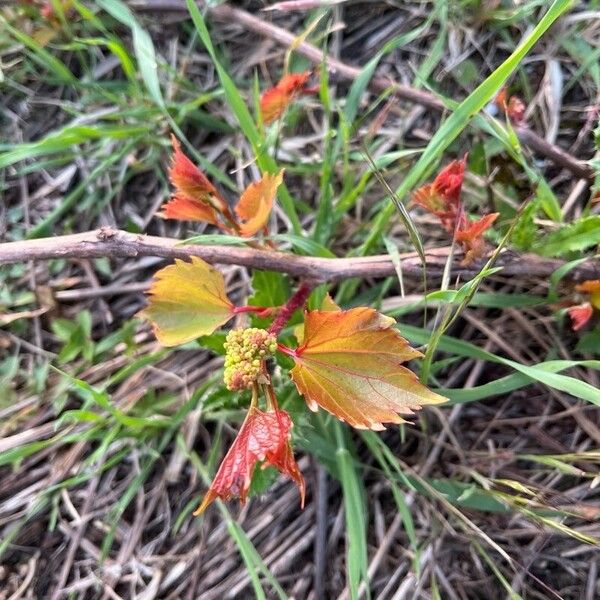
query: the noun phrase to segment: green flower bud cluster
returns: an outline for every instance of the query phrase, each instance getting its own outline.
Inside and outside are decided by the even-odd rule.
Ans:
[[[261,364],[263,359],[273,354],[277,348],[276,337],[265,330],[256,328],[235,329],[228,333],[224,347],[226,351],[224,377],[224,381],[228,389],[233,391],[247,389],[251,387],[256,382],[261,371]]]

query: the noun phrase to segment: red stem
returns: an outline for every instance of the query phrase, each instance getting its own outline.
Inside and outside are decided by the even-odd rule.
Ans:
[[[303,282],[282,308],[268,330],[270,334],[278,335],[290,319],[295,311],[303,306],[314,287],[315,286],[307,282]]]
[[[298,355],[296,350],[288,347],[282,344],[278,343],[277,345],[277,349],[281,352],[289,356],[294,357]]]
[[[249,313],[254,313],[260,317],[267,317],[271,315],[276,311],[280,309],[279,307],[265,307],[248,305],[248,306],[235,307],[233,311],[234,314]]]

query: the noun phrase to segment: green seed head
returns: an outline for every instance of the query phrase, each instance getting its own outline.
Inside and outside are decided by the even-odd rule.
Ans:
[[[229,390],[241,390],[249,388],[256,382],[261,373],[263,360],[276,351],[277,345],[275,336],[262,329],[252,328],[231,330],[228,334],[224,346],[226,352],[225,361],[224,382]]]

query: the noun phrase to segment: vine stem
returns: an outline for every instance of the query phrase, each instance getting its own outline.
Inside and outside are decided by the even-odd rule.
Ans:
[[[283,306],[277,316],[272,323],[268,331],[274,335],[278,335],[290,319],[295,311],[304,305],[315,285],[312,283],[305,281],[301,283],[296,291]]]

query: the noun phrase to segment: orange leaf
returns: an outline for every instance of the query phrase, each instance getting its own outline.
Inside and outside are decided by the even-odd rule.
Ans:
[[[567,311],[572,321],[572,330],[577,331],[584,327],[591,318],[593,313],[593,309],[592,305],[588,302],[568,308]]]
[[[485,252],[485,244],[482,235],[493,223],[499,215],[499,213],[491,213],[482,217],[476,221],[470,222],[466,221],[467,217],[465,216],[466,223],[464,227],[456,231],[455,237],[457,241],[461,243],[465,252],[465,257],[461,264],[465,265],[469,265],[475,260],[482,257]]]
[[[340,311],[341,309],[333,299],[328,292],[323,299],[321,303],[320,310],[329,312],[334,311]],[[302,344],[304,339],[304,323],[300,323],[294,327],[294,335],[298,343],[298,344]]]
[[[485,231],[492,225],[499,215],[499,213],[492,213],[486,215],[475,221],[468,223],[466,227],[457,231],[456,234],[456,240],[460,242],[471,242],[478,238],[480,238]]]
[[[253,236],[266,226],[276,195],[277,190],[283,179],[283,169],[278,174],[274,175],[270,174],[264,174],[261,180],[250,184],[244,192],[235,208],[236,215],[245,222],[240,223],[240,232],[242,236],[249,237]]]
[[[580,284],[576,285],[576,290],[585,293],[589,293],[600,292],[600,278],[595,280],[586,280]]]
[[[290,443],[290,432],[293,424],[288,412],[279,409],[267,412],[262,411],[255,407],[251,407],[237,436],[222,462],[212,483],[199,508],[193,514],[200,515],[217,497],[226,500],[237,494],[243,504],[246,500],[255,466],[260,461],[264,461],[264,466],[271,465],[295,481],[300,491],[302,508],[304,504],[304,480],[294,459]]]
[[[506,109],[508,94],[508,89],[505,85],[498,93],[495,98],[494,102],[499,110],[506,113]]]
[[[304,342],[294,351],[289,351],[296,364],[291,373],[292,379],[312,410],[320,406],[340,419],[357,428],[383,429],[383,423],[401,423],[405,421],[398,415],[411,415],[423,405],[442,403],[445,398],[429,390],[421,384],[413,373],[399,364],[423,355],[412,348],[393,326],[396,321],[369,308],[355,308],[347,311],[310,311],[305,314]]]
[[[412,202],[420,206],[429,212],[438,215],[445,212],[445,203],[444,199],[436,190],[433,184],[426,184],[417,189],[412,196]]]
[[[198,202],[190,197],[183,194],[174,194],[172,198],[168,202],[163,205],[161,213],[158,214],[164,218],[171,219],[205,222],[214,225],[218,225],[218,213],[210,206],[202,202]]]
[[[183,152],[177,139],[172,135],[172,142],[174,150],[171,166],[169,170],[169,178],[176,190],[171,200],[163,206],[162,217],[184,220],[206,221],[212,224],[217,224],[217,214],[227,211],[227,205],[211,182]]]
[[[600,279],[595,280],[588,280],[576,286],[576,290],[580,292],[590,294],[591,305],[600,310]]]
[[[519,97],[514,95],[509,97],[508,92],[505,86],[498,94],[495,99],[495,104],[501,112],[507,115],[512,122],[517,124],[523,121],[526,109],[526,105]]]
[[[149,291],[149,306],[139,314],[153,323],[155,335],[163,346],[176,346],[195,339],[200,336],[212,334],[216,329],[233,317],[235,308],[227,296],[222,274],[197,257],[192,257],[190,263],[180,260],[157,272]]]
[[[292,101],[298,96],[303,93],[309,93],[312,91],[306,86],[311,74],[310,70],[302,73],[289,74],[284,76],[277,85],[264,91],[260,99],[260,110],[263,123],[267,125],[278,119],[284,112]]]

